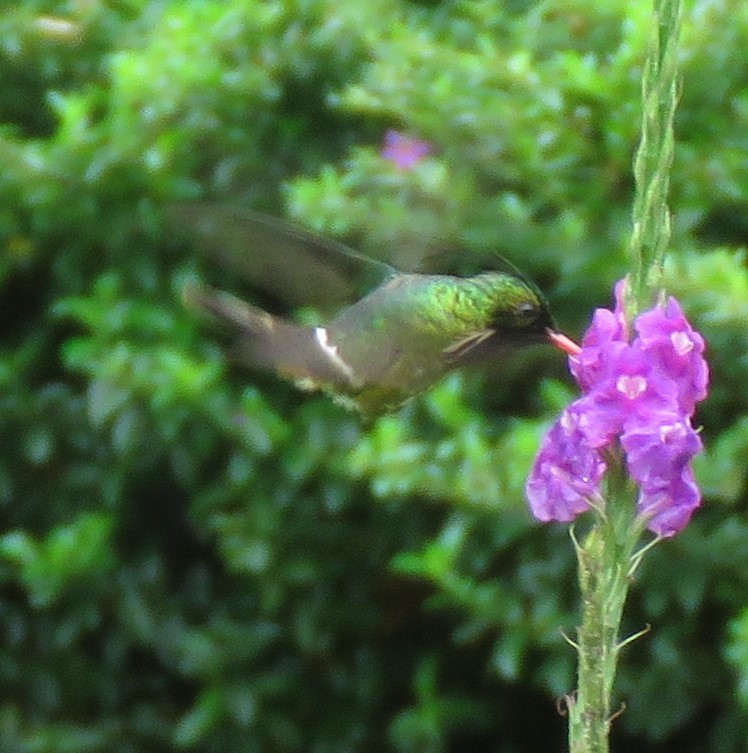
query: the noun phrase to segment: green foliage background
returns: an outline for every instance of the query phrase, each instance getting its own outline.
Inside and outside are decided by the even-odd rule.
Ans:
[[[553,699],[573,689],[573,654],[558,631],[572,633],[578,617],[571,548],[563,527],[534,525],[522,500],[522,483],[544,427],[574,392],[558,353],[525,353],[499,374],[453,376],[399,413],[365,427],[321,397],[304,396],[269,378],[241,372],[228,363],[217,341],[180,303],[181,286],[202,264],[163,222],[164,207],[175,200],[205,198],[268,210],[398,259],[419,236],[437,236],[466,249],[495,246],[545,287],[562,328],[576,336],[625,271],[632,195],[632,160],[639,129],[639,75],[648,37],[649,3],[618,0],[406,2],[402,0],[71,0],[66,3],[27,1],[5,6],[0,17],[0,286],[0,750],[20,753],[194,751],[410,752],[563,750],[565,731]],[[627,630],[654,627],[624,654],[617,694],[627,708],[613,726],[616,750],[742,751],[748,737],[748,538],[745,479],[748,454],[748,169],[748,5],[737,0],[697,0],[689,5],[683,32],[683,82],[672,183],[673,241],[666,282],[709,341],[714,387],[699,416],[708,452],[698,466],[706,500],[689,529],[648,556],[628,606]],[[409,132],[432,143],[434,153],[412,172],[397,171],[378,152],[386,128]],[[219,285],[236,282],[205,264],[201,273]]]

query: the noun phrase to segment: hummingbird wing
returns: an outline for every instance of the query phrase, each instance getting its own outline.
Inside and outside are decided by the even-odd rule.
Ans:
[[[520,269],[514,263],[494,249],[482,248],[468,249],[464,247],[441,245],[434,242],[429,250],[423,252],[414,271],[450,275],[461,277],[470,277],[482,272],[488,271],[505,273],[522,281],[526,286],[531,288],[539,297],[543,297],[542,293],[533,279]]]
[[[473,333],[455,342],[443,350],[442,352],[450,362],[456,362],[463,361],[484,343],[497,333],[491,328]]]
[[[364,294],[398,274],[397,270],[385,263],[370,258],[351,249],[344,244],[318,235],[267,215],[210,203],[191,203],[171,206],[168,213],[171,221],[179,232],[195,239],[201,250],[238,272],[251,284],[275,296],[291,306],[311,306],[322,310],[337,308],[353,303]]]

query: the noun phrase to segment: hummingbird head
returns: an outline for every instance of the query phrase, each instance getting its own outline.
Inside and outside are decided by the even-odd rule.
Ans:
[[[512,342],[518,345],[548,342],[570,355],[580,353],[580,347],[571,339],[557,330],[546,299],[537,287],[529,280],[515,277],[495,305],[492,320],[492,327],[500,340]]]

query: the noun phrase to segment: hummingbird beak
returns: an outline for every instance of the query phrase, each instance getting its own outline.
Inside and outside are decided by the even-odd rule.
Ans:
[[[581,351],[581,347],[569,337],[559,332],[557,332],[547,327],[546,333],[549,340],[553,345],[569,355],[578,355]]]

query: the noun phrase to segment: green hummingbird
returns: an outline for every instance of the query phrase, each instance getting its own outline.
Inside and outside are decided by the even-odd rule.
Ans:
[[[275,372],[305,390],[323,390],[338,402],[368,418],[396,409],[411,397],[429,388],[448,372],[464,365],[492,361],[510,349],[546,341],[571,354],[579,352],[579,346],[556,329],[546,301],[539,288],[504,260],[494,255],[492,268],[471,276],[401,271],[384,262],[363,255],[342,244],[265,215],[207,203],[176,206],[171,215],[182,230],[197,238],[204,250],[234,268],[254,286],[294,306],[333,307],[337,310],[325,323],[306,327],[208,286],[191,284],[184,290],[187,303],[229,326],[237,336],[235,352],[238,361],[252,368]]]

